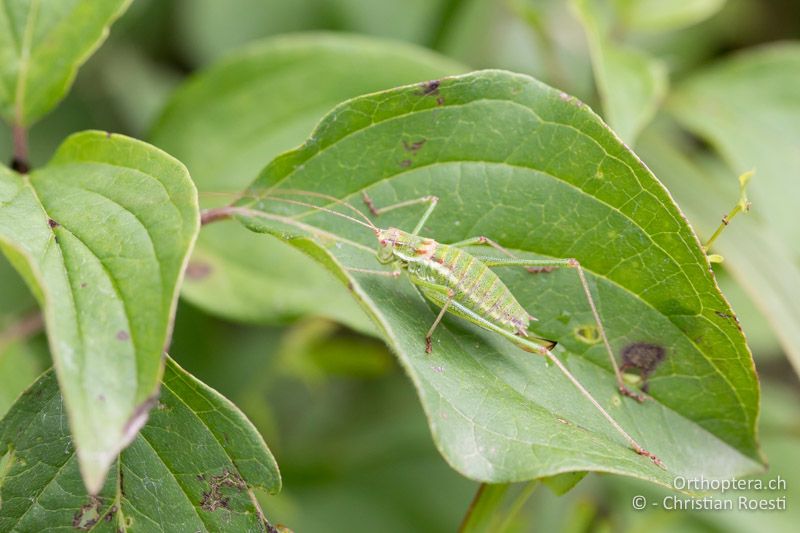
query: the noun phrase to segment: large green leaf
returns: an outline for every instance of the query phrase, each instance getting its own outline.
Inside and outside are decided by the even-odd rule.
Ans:
[[[175,95],[152,134],[153,142],[181,159],[188,166],[200,192],[240,191],[275,155],[302,142],[321,117],[337,103],[361,94],[464,70],[459,66],[419,48],[376,39],[325,34],[310,34],[270,39],[247,48],[194,78]],[[371,330],[370,324],[343,288],[325,270],[277,239],[260,238],[231,223],[207,228],[201,233],[182,294],[191,301],[216,315],[253,322],[270,322],[297,317],[311,312],[334,319],[361,330]],[[221,202],[213,194],[202,199],[205,205]]]
[[[5,456],[0,483],[0,531],[40,531],[73,528],[77,530],[110,531],[270,531],[252,490],[259,487],[273,493],[280,490],[281,482],[277,465],[261,436],[237,408],[218,393],[195,379],[170,360],[167,367],[157,408],[130,446],[122,452],[101,492],[95,496],[88,495],[82,485],[76,455],[67,426],[62,399],[53,372],[47,372],[20,398],[0,424],[0,449]]]
[[[668,108],[683,125],[712,143],[737,174],[755,168],[756,174],[749,187],[755,213],[766,221],[794,255],[795,264],[800,263],[800,227],[796,206],[786,199],[800,197],[800,149],[800,43],[792,42],[765,46],[738,54],[696,74],[680,85],[670,99]]]
[[[105,39],[110,25],[125,11],[131,0],[0,0],[0,114],[8,121],[24,126],[30,125],[53,108],[69,89],[79,67]]]
[[[486,71],[402,88],[351,100],[329,113],[305,145],[274,160],[251,187],[252,196],[283,188],[321,191],[359,204],[364,190],[380,205],[433,193],[442,200],[423,232],[444,243],[484,234],[524,257],[577,257],[587,269],[615,353],[638,342],[663,346],[666,357],[649,382],[653,400],[642,404],[618,397],[602,345],[585,332],[593,322],[574,271],[562,271],[534,276],[515,268],[497,271],[529,312],[540,318],[533,328],[537,334],[560,342],[559,355],[618,421],[668,465],[667,473],[633,452],[557,370],[504,340],[448,315],[437,332],[432,356],[424,354],[424,334],[438,313],[405,281],[351,272],[348,268],[376,268],[373,235],[361,227],[329,214],[265,199],[243,201],[241,208],[263,210],[260,215],[240,215],[251,229],[280,235],[323,262],[345,282],[374,320],[415,383],[438,446],[451,465],[469,477],[488,482],[508,482],[578,470],[596,470],[626,474],[668,484],[673,473],[713,476],[740,474],[758,467],[759,456],[754,427],[758,409],[758,386],[750,353],[725,301],[718,290],[698,241],[666,191],[647,169],[585,105],[526,76],[497,71]],[[378,224],[411,229],[422,207],[393,211],[378,219]]]
[[[162,369],[162,353],[168,341],[178,284],[199,225],[196,191],[184,166],[168,155],[140,141],[101,132],[84,132],[68,138],[48,165],[26,176],[7,171],[0,173],[0,246],[29,284],[43,309],[50,345],[86,484],[91,491],[99,490],[109,466],[145,420],[156,393]]]

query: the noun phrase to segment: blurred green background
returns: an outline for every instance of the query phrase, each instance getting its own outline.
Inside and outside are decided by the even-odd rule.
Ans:
[[[281,495],[262,499],[269,516],[299,532],[364,531],[455,531],[478,485],[453,472],[436,451],[414,390],[393,358],[379,341],[322,317],[296,316],[244,325],[217,318],[183,300],[179,308],[171,354],[185,368],[238,404],[255,423],[279,461],[285,487]],[[580,22],[566,2],[521,0],[137,0],[113,27],[109,39],[83,67],[68,98],[31,130],[32,164],[42,165],[68,133],[95,127],[149,140],[153,125],[172,92],[193,74],[252,41],[284,33],[315,30],[357,33],[409,42],[434,50],[471,69],[502,68],[527,73],[583,99],[599,112],[603,108],[593,78],[590,55]],[[510,526],[510,531],[793,531],[800,522],[800,463],[796,460],[800,438],[800,385],[779,341],[787,337],[753,300],[754,289],[726,271],[724,264],[716,269],[723,290],[737,312],[754,354],[763,389],[761,435],[771,478],[778,474],[787,480],[787,512],[693,512],[633,511],[630,502],[635,493],[658,499],[667,492],[633,480],[592,474],[560,498],[544,487],[538,487]],[[765,43],[800,38],[800,2],[775,0],[676,2],[706,6],[710,14],[691,23],[625,35],[626,43],[646,51],[666,64],[673,86],[732,52]],[[690,175],[675,168],[690,153],[693,164],[721,177],[720,205],[725,210],[735,202],[735,169],[725,167],[708,142],[680,130],[660,114],[643,134],[640,154],[672,191],[700,234],[709,235],[722,212],[695,218]],[[21,343],[11,334],[0,335],[0,412],[47,364],[46,344],[41,337]],[[0,304],[0,332],[34,310],[34,303],[2,260],[3,295]],[[10,160],[10,134],[0,128],[0,158]],[[735,243],[738,219],[720,239]],[[658,142],[672,142],[674,155],[654,149]],[[795,93],[794,112],[800,111],[800,93]],[[348,325],[363,330],[358,319]],[[292,140],[298,144],[309,131]]]

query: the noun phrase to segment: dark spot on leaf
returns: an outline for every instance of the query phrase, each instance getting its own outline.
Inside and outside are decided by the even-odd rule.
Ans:
[[[426,139],[422,139],[414,142],[410,142],[405,140],[403,142],[403,146],[406,151],[411,153],[415,155],[423,146],[426,142]]]
[[[97,400],[101,402],[105,402],[106,398],[103,394],[99,394],[101,395],[98,395]]]
[[[123,330],[117,331],[116,338],[121,341],[126,341],[130,339],[130,337],[129,333]]]
[[[85,288],[89,285],[85,282],[82,282],[80,285],[81,288]]]
[[[60,244],[60,242],[58,236],[56,236],[58,235],[54,236],[54,240],[56,244]]]
[[[412,163],[413,162],[409,159],[405,159],[400,162],[400,166],[404,168],[405,168],[409,167]]]
[[[348,290],[352,292],[353,291],[355,290],[354,284],[352,282],[348,282],[347,285]]]
[[[124,498],[126,495],[125,491],[124,474],[124,470],[120,469],[119,472],[119,487],[120,493]]]
[[[222,489],[232,489],[237,492],[241,492],[247,490],[247,485],[238,473],[232,472],[228,470],[223,470],[222,474],[211,476],[208,482],[209,490],[203,491],[200,503],[203,510],[211,512],[215,511],[220,508],[229,509],[230,505],[230,497],[225,495]]]
[[[53,229],[59,227],[60,225],[59,223],[51,218],[48,218],[48,224],[51,229]]]
[[[110,522],[112,520],[118,509],[116,505],[113,505],[109,510],[107,514],[103,517],[106,522]]]
[[[666,357],[666,350],[661,346],[642,342],[638,342],[627,345],[622,351],[622,363],[620,370],[624,371],[628,369],[633,369],[638,370],[643,382],[641,389],[646,392],[648,389],[648,385],[647,381],[649,377]]]
[[[438,96],[436,100],[437,105],[441,106],[444,105],[445,102],[444,97],[440,96]]]
[[[90,530],[100,519],[99,509],[102,505],[102,499],[95,496],[91,496],[88,503],[81,506],[76,512],[73,517],[72,524],[73,528],[80,530]]]
[[[440,84],[440,80],[430,80],[432,81],[425,82],[420,85],[421,89],[421,94],[424,96],[434,95],[438,94]]]
[[[201,280],[207,277],[212,273],[213,269],[208,263],[191,261],[187,266],[185,273],[188,279],[193,280]]]

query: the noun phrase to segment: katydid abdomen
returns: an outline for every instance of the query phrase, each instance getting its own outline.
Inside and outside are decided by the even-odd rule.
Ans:
[[[502,328],[526,337],[530,321],[530,316],[495,272],[470,254],[458,248],[434,242],[435,247],[430,257],[421,257],[407,264],[412,280],[417,276],[451,291],[453,301],[463,306]]]

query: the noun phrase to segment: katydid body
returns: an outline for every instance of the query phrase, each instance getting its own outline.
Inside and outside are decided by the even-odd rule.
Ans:
[[[624,438],[637,453],[648,457],[659,466],[663,466],[659,459],[636,442],[596,400],[551,351],[556,342],[529,336],[528,330],[531,320],[535,320],[516,299],[510,290],[490,267],[510,266],[525,267],[530,273],[547,272],[556,267],[568,267],[576,270],[617,379],[618,387],[623,395],[642,401],[644,397],[629,390],[624,383],[591,294],[583,269],[576,259],[535,260],[518,258],[495,242],[482,236],[451,244],[443,244],[418,234],[438,203],[437,197],[428,196],[377,209],[365,192],[364,201],[373,215],[378,216],[388,211],[426,202],[429,206],[411,233],[396,228],[380,229],[355,207],[337,198],[320,193],[277,189],[270,191],[271,195],[260,199],[308,207],[336,215],[372,229],[380,245],[375,256],[380,264],[394,265],[407,272],[408,277],[425,298],[441,309],[425,338],[425,352],[432,353],[432,335],[446,313],[451,313],[506,338],[524,350],[542,355],[550,359]],[[278,198],[279,194],[305,195],[325,199],[347,208],[356,213],[363,221],[328,208],[292,199]],[[507,258],[477,257],[462,249],[465,245],[490,245],[503,253]],[[349,271],[397,277],[400,271],[370,270],[353,268]],[[232,208],[249,216],[258,216],[258,211]]]
[[[473,316],[478,315],[498,327],[526,338],[531,317],[496,274],[483,262],[458,247],[439,243],[432,239],[410,234],[396,228],[390,228],[377,233],[380,245],[378,260],[384,263],[395,262],[409,273],[409,278],[427,298],[441,307],[449,300],[452,313],[474,322]],[[427,351],[431,351],[430,337],[428,338]],[[458,312],[462,309],[471,313]]]

